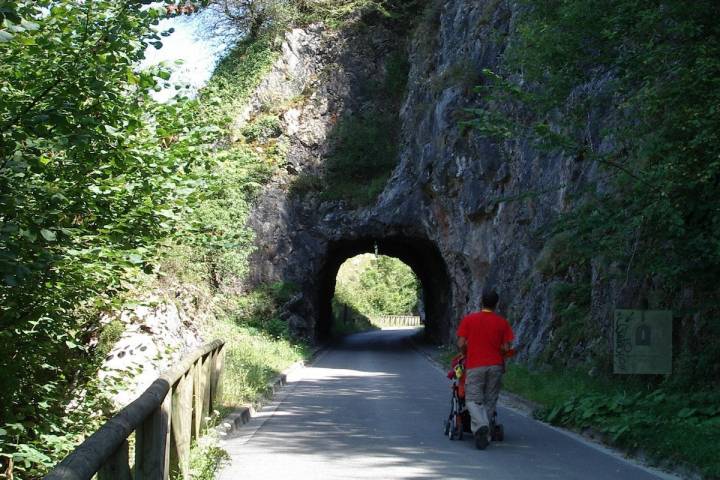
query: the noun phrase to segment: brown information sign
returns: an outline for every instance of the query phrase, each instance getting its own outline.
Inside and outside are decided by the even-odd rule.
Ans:
[[[616,310],[613,334],[614,374],[670,374],[672,370],[672,311]]]

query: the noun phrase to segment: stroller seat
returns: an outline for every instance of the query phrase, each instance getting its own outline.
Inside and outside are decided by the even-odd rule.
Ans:
[[[459,354],[452,359],[451,368],[447,375],[452,381],[451,389],[452,393],[450,401],[450,411],[448,416],[444,422],[444,434],[448,436],[450,440],[462,440],[464,433],[472,433],[471,426],[471,418],[469,412],[466,407],[465,394],[465,360],[463,355]],[[504,430],[503,425],[497,423],[497,411],[490,420],[490,425],[491,439],[494,441],[504,441]]]

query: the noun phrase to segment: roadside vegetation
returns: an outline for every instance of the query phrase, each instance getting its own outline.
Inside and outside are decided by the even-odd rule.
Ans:
[[[684,466],[699,470],[706,478],[720,478],[720,394],[716,391],[685,391],[669,386],[657,388],[635,378],[624,380],[589,376],[586,371],[531,370],[519,364],[511,364],[504,379],[504,388],[542,406],[534,415],[543,421],[581,431],[590,429],[598,433],[605,442],[646,458],[657,465],[668,467]]]
[[[353,206],[364,206],[372,203],[382,191],[398,161],[399,125],[399,109],[404,94],[409,66],[401,44],[400,50],[391,55],[386,62],[387,75],[384,81],[375,83],[368,88],[368,102],[374,106],[360,115],[342,118],[331,134],[330,140],[334,145],[334,150],[326,160],[323,174],[317,183],[321,190],[320,197],[327,200],[344,200]]]

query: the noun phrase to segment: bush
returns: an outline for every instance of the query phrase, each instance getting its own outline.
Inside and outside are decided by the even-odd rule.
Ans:
[[[247,142],[266,143],[269,139],[279,137],[282,133],[280,121],[277,116],[271,115],[261,115],[248,123],[241,131],[241,133]]]
[[[605,435],[610,443],[632,451],[640,450],[653,460],[664,463],[681,463],[697,466],[711,479],[720,475],[720,428],[720,399],[717,392],[697,390],[689,392],[680,392],[675,388],[649,388],[640,381],[631,377],[622,380],[600,376],[592,378],[583,372],[566,369],[562,370],[531,371],[517,364],[510,364],[503,384],[510,390],[542,405],[536,416],[553,424],[579,429],[591,428]]]

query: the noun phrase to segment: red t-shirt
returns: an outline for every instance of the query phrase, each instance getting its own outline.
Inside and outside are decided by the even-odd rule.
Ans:
[[[467,369],[485,366],[502,365],[504,360],[500,348],[504,343],[512,342],[514,336],[511,327],[505,318],[491,311],[482,311],[469,314],[463,318],[457,331],[457,337],[464,337],[467,341],[467,352],[466,365]]]

